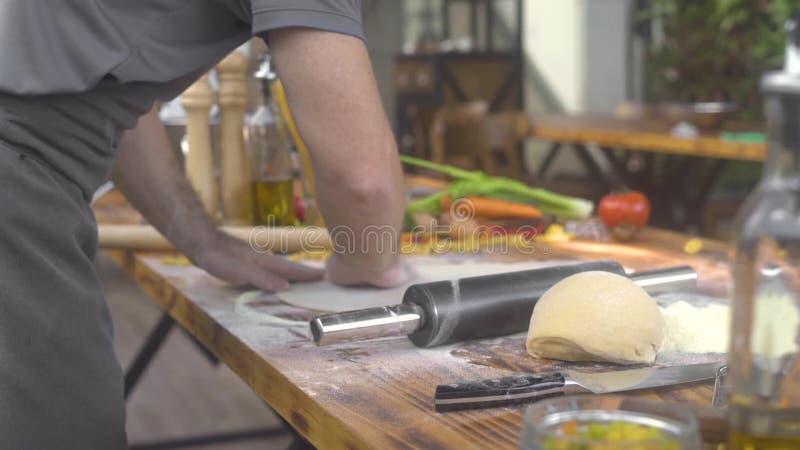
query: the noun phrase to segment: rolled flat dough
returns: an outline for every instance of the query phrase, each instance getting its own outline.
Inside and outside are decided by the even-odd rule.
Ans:
[[[569,276],[546,291],[537,303],[532,314],[526,346],[529,353],[536,357],[574,361],[598,361],[624,364],[653,363],[664,338],[665,321],[657,304],[645,291],[628,278],[607,272],[591,271]]]
[[[417,272],[417,278],[410,283],[393,289],[382,289],[366,287],[344,287],[335,285],[326,280],[318,282],[293,284],[288,291],[277,293],[278,298],[285,303],[301,308],[324,312],[337,312],[400,304],[408,286],[419,283],[455,279],[476,276],[519,271],[572,263],[576,261],[530,261],[505,263],[501,262],[459,261],[442,261],[442,258],[420,257],[410,257],[406,260]]]

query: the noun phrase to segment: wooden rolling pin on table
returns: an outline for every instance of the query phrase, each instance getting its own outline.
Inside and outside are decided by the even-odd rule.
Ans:
[[[315,227],[260,227],[238,226],[221,226],[221,230],[231,236],[249,243],[258,251],[277,253],[292,253],[300,251],[322,251],[330,249],[330,240],[326,229]],[[98,230],[100,248],[106,250],[168,251],[174,249],[171,243],[153,227],[148,225],[134,225],[100,224]]]

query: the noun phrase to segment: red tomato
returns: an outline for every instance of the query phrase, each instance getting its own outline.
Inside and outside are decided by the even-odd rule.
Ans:
[[[650,202],[645,195],[640,192],[634,191],[616,194],[614,193],[606,195],[600,202],[598,210],[601,219],[609,230],[619,239],[631,238],[637,231],[647,223],[650,216],[651,208]]]

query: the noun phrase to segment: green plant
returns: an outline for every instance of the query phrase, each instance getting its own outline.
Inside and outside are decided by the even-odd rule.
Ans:
[[[649,101],[672,101],[685,102],[708,101],[728,101],[737,104],[745,118],[761,117],[762,103],[758,91],[758,80],[762,73],[781,66],[784,52],[785,33],[783,25],[794,11],[800,10],[800,0],[650,0],[647,8],[638,18],[661,28],[664,33],[655,33],[648,54],[647,69],[647,96]]]

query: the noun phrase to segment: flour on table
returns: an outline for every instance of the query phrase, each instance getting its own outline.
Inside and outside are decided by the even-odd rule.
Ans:
[[[337,312],[400,304],[406,289],[413,284],[519,271],[573,263],[577,261],[559,261],[555,260],[541,261],[536,260],[520,262],[493,262],[469,260],[465,261],[444,261],[440,258],[422,257],[409,257],[405,260],[417,271],[417,278],[410,283],[393,289],[384,289],[365,287],[344,287],[335,285],[326,280],[318,282],[293,284],[288,291],[277,293],[278,298],[285,303],[305,309],[324,312]]]
[[[685,301],[678,301],[662,310],[666,324],[666,334],[664,344],[661,351],[678,351],[692,353],[725,353],[727,349],[730,323],[730,309],[728,305],[722,304],[712,304],[701,306],[693,305]]]
[[[659,352],[658,360],[668,356],[683,355],[710,356],[726,354],[728,345],[730,321],[730,307],[725,299],[716,298],[692,292],[676,292],[659,295],[656,300],[661,307],[665,322],[665,341]]]

